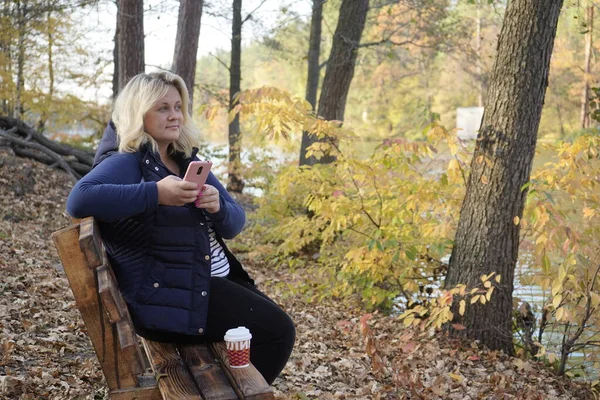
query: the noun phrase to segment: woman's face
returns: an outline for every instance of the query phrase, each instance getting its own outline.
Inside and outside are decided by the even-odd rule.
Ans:
[[[181,97],[178,90],[174,86],[170,86],[165,96],[158,101],[154,105],[144,116],[143,120],[144,124],[144,129],[158,144],[160,150],[166,149],[168,145],[176,141],[179,137],[181,129],[180,127],[183,122],[182,103]]]

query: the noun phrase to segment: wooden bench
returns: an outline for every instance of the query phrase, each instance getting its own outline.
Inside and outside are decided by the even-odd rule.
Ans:
[[[125,301],[119,290],[112,270],[108,262],[96,224],[92,218],[85,218],[71,226],[53,233],[53,239],[73,293],[109,388],[110,398],[114,400],[187,399],[273,399],[273,391],[253,365],[239,369],[230,369],[224,342],[206,345],[190,345],[156,342],[139,338],[135,333]]]

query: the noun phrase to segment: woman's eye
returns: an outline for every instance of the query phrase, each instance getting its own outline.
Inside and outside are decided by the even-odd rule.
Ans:
[[[166,111],[167,109],[167,107],[165,106],[163,106],[159,108],[159,111]]]
[[[181,110],[181,106],[180,105],[176,105],[175,108],[176,111],[180,111]]]

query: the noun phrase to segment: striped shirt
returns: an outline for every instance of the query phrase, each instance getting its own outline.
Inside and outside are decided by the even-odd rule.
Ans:
[[[213,224],[209,219],[207,224],[209,237],[210,241],[211,257],[211,276],[224,277],[228,275],[230,270],[230,266],[227,258],[223,248],[219,242],[216,238],[216,234],[213,228]]]

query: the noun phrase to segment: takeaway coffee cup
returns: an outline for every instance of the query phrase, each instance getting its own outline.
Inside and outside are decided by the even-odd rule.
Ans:
[[[252,336],[249,330],[244,327],[237,327],[239,328],[229,329],[226,333],[224,339],[226,344],[230,367],[234,368],[240,368],[247,367],[250,362],[250,341]]]

